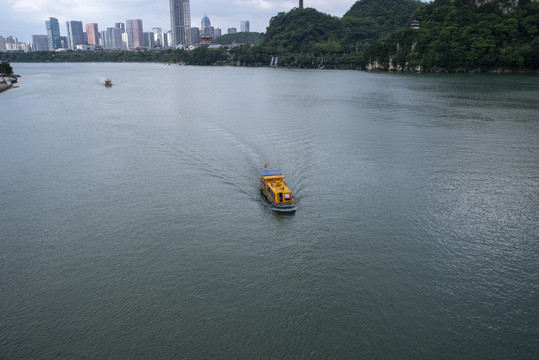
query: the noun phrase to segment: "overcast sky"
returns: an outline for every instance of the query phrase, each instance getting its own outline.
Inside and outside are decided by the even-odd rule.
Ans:
[[[66,21],[71,20],[82,21],[85,29],[85,24],[94,22],[98,23],[100,31],[113,26],[117,22],[124,22],[128,19],[142,19],[144,31],[150,31],[154,27],[161,27],[165,32],[170,30],[169,0],[0,0],[0,36],[16,36],[20,42],[31,42],[31,34],[46,34],[45,20],[51,17],[57,17],[60,23],[60,31],[62,36],[66,36]],[[272,16],[280,12],[286,12],[298,6],[299,1],[294,0],[191,0],[191,26],[200,27],[201,18],[206,14],[210,19],[212,26],[221,28],[224,35],[229,27],[240,29],[240,21],[249,19],[252,32],[264,32]],[[354,4],[356,0],[304,0],[304,7],[312,7],[321,12],[340,17]]]

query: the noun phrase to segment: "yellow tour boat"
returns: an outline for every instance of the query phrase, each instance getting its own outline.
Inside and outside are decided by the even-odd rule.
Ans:
[[[111,87],[112,85],[112,83],[110,79],[106,79],[108,80],[105,80],[105,86],[107,87]]]
[[[296,209],[295,197],[284,180],[284,175],[282,175],[280,171],[271,170],[260,171],[260,184],[261,190],[267,199],[273,206],[275,210],[286,211],[295,211]]]

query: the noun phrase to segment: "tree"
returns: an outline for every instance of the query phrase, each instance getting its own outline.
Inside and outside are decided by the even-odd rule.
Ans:
[[[1,63],[0,64],[0,75],[1,75],[3,79],[2,82],[5,82],[5,77],[8,77],[13,75],[13,69],[9,63],[7,62],[3,62]]]

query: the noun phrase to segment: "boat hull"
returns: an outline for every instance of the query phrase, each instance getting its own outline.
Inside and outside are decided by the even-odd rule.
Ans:
[[[262,188],[261,190],[261,194],[264,195],[264,196],[271,206],[271,209],[275,211],[286,212],[293,212],[297,210],[297,208],[295,204],[281,205],[275,203],[271,201],[270,197],[268,197],[268,196]]]

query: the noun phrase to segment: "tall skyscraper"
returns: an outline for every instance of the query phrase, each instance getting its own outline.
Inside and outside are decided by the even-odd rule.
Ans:
[[[105,49],[109,48],[109,46],[107,40],[107,31],[104,30],[100,32],[100,43],[101,47]]]
[[[250,22],[248,21],[242,21],[241,20],[240,25],[241,32],[250,32]]]
[[[202,19],[201,22],[201,28],[204,32],[204,29],[211,26],[211,22],[209,18],[208,18],[206,14]]]
[[[82,21],[66,21],[67,33],[67,37],[68,41],[69,49],[76,50],[76,45],[84,44],[84,34],[82,25]]]
[[[123,23],[115,23],[115,27],[120,29],[121,31],[121,33],[125,33],[126,29],[125,31],[125,24]]]
[[[126,31],[128,39],[128,49],[133,50],[138,47],[144,47],[144,42],[143,29],[142,20],[138,19],[134,19],[132,20],[126,20]]]
[[[47,35],[32,35],[32,50],[35,51],[45,51],[49,50],[48,43],[48,39]]]
[[[89,45],[99,45],[99,37],[98,24],[96,23],[87,23],[86,26],[88,42]]]
[[[172,46],[177,47],[178,45],[182,45],[186,47],[190,45],[190,29],[191,25],[190,8],[190,0],[170,0],[171,29],[172,29],[174,44],[173,42]]]
[[[116,27],[112,28],[108,28],[106,33],[105,36],[105,41],[106,47],[104,44],[103,48],[114,49],[121,49],[122,47],[122,36],[121,29]]]
[[[209,18],[206,15],[202,18],[201,23],[201,35],[205,35],[209,36],[211,31],[211,22]]]
[[[45,20],[47,30],[48,42],[48,44],[49,50],[53,51],[62,47],[60,34],[59,23],[57,18],[50,17],[49,20]]]

